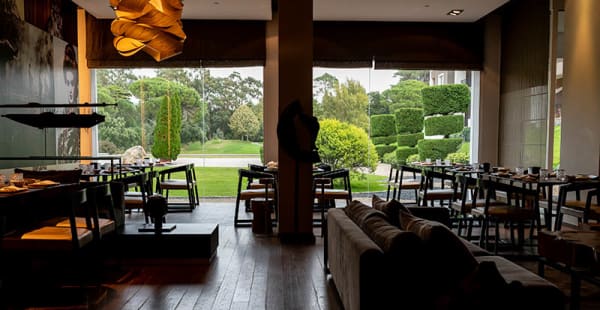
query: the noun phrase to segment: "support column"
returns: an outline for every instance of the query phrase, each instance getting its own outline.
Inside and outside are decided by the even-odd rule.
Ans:
[[[299,100],[304,113],[312,115],[312,73],[313,51],[313,5],[312,0],[280,0],[274,3],[274,18],[267,26],[267,58],[265,70],[265,161],[272,156],[276,156],[279,163],[279,221],[278,226],[280,240],[285,243],[315,243],[315,238],[313,233],[312,218],[312,163],[298,161],[277,143],[276,153],[272,143],[277,141],[277,137],[268,136],[267,131],[276,135],[276,124],[271,121],[278,118],[282,111],[295,100]],[[304,149],[310,149],[310,140],[304,137],[299,139],[298,143]]]
[[[81,8],[77,8],[77,21],[78,41],[77,45],[78,63],[79,98],[79,103],[92,102],[91,89],[92,88],[90,71],[87,65],[86,48],[86,11]],[[80,128],[80,156],[92,156],[93,149],[92,144],[93,128]],[[91,108],[80,108],[80,114],[92,114]],[[89,161],[82,161],[82,163],[89,163]]]

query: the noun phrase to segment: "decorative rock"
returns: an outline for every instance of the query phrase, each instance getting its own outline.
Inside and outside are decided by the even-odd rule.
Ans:
[[[139,145],[130,148],[125,151],[122,155],[122,163],[125,164],[132,164],[136,163],[136,160],[143,160],[147,155],[143,147]]]

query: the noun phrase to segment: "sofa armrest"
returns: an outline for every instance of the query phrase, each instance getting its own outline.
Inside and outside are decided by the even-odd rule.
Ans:
[[[375,284],[381,276],[380,268],[383,260],[383,252],[345,213],[343,209],[332,209],[327,212],[327,249],[329,270],[345,309],[365,309],[378,303]]]

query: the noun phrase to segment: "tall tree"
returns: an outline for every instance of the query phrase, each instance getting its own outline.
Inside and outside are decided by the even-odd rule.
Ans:
[[[412,80],[416,80],[428,83],[430,79],[430,71],[428,70],[399,70],[394,73],[394,77],[398,77],[399,81]]]
[[[354,125],[365,130],[368,130],[369,119],[367,114],[368,104],[368,97],[364,88],[358,81],[350,79],[341,84],[336,88],[333,96],[325,95],[323,98],[323,117],[326,118],[336,119],[340,121]]]
[[[239,137],[243,140],[244,137],[248,138],[256,135],[260,128],[259,122],[255,114],[252,110],[248,105],[242,105],[234,111],[229,121],[229,126],[231,130],[235,137]]]
[[[406,81],[401,81],[394,85],[389,89],[385,90],[382,94],[383,99],[389,107],[389,112],[394,113],[396,109],[401,108],[417,107],[416,108],[422,107],[422,97],[421,90],[428,85],[423,82],[415,80],[404,80]]]
[[[374,91],[368,93],[370,115],[389,114],[389,107],[385,101],[384,102],[383,97],[380,92]]]
[[[176,159],[180,152],[181,148],[181,104],[178,92],[172,92],[167,88],[167,93],[162,98],[159,112],[157,116],[156,127],[154,131],[154,143],[152,146],[152,153],[155,158],[167,159],[172,160]]]

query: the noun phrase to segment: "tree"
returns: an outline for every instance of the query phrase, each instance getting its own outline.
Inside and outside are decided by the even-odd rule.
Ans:
[[[370,115],[372,115],[389,114],[390,112],[388,104],[383,100],[383,95],[379,92],[375,91],[373,92],[369,92],[368,95],[370,107]]]
[[[248,137],[256,135],[260,128],[259,122],[256,116],[252,110],[248,105],[242,105],[234,111],[229,121],[229,126],[235,137],[239,137],[243,140],[244,136]]]
[[[322,162],[329,164],[335,169],[340,168],[352,168],[367,167],[374,171],[378,161],[378,155],[373,144],[364,130],[356,126],[333,119],[325,119],[320,121],[320,128],[316,143]]]
[[[406,81],[401,81],[396,84],[382,93],[383,100],[388,104],[390,113],[394,113],[397,108],[418,108],[422,107],[422,97],[421,90],[427,86],[427,84],[423,82],[415,80],[404,80]]]
[[[154,131],[154,143],[152,146],[152,153],[155,158],[167,159],[172,160],[176,159],[180,152],[181,148],[181,104],[178,93],[167,91],[166,95],[163,96],[159,111],[157,116],[156,127]]]
[[[398,70],[395,74],[394,72],[394,77],[398,77],[399,81],[412,80],[416,80],[428,83],[430,79],[430,71],[428,70]]]
[[[364,88],[359,82],[351,79],[349,79],[344,83],[337,86],[333,97],[326,94],[323,98],[323,118],[329,118],[352,124],[367,131],[369,123],[369,118],[367,113],[368,105],[368,97]]]

